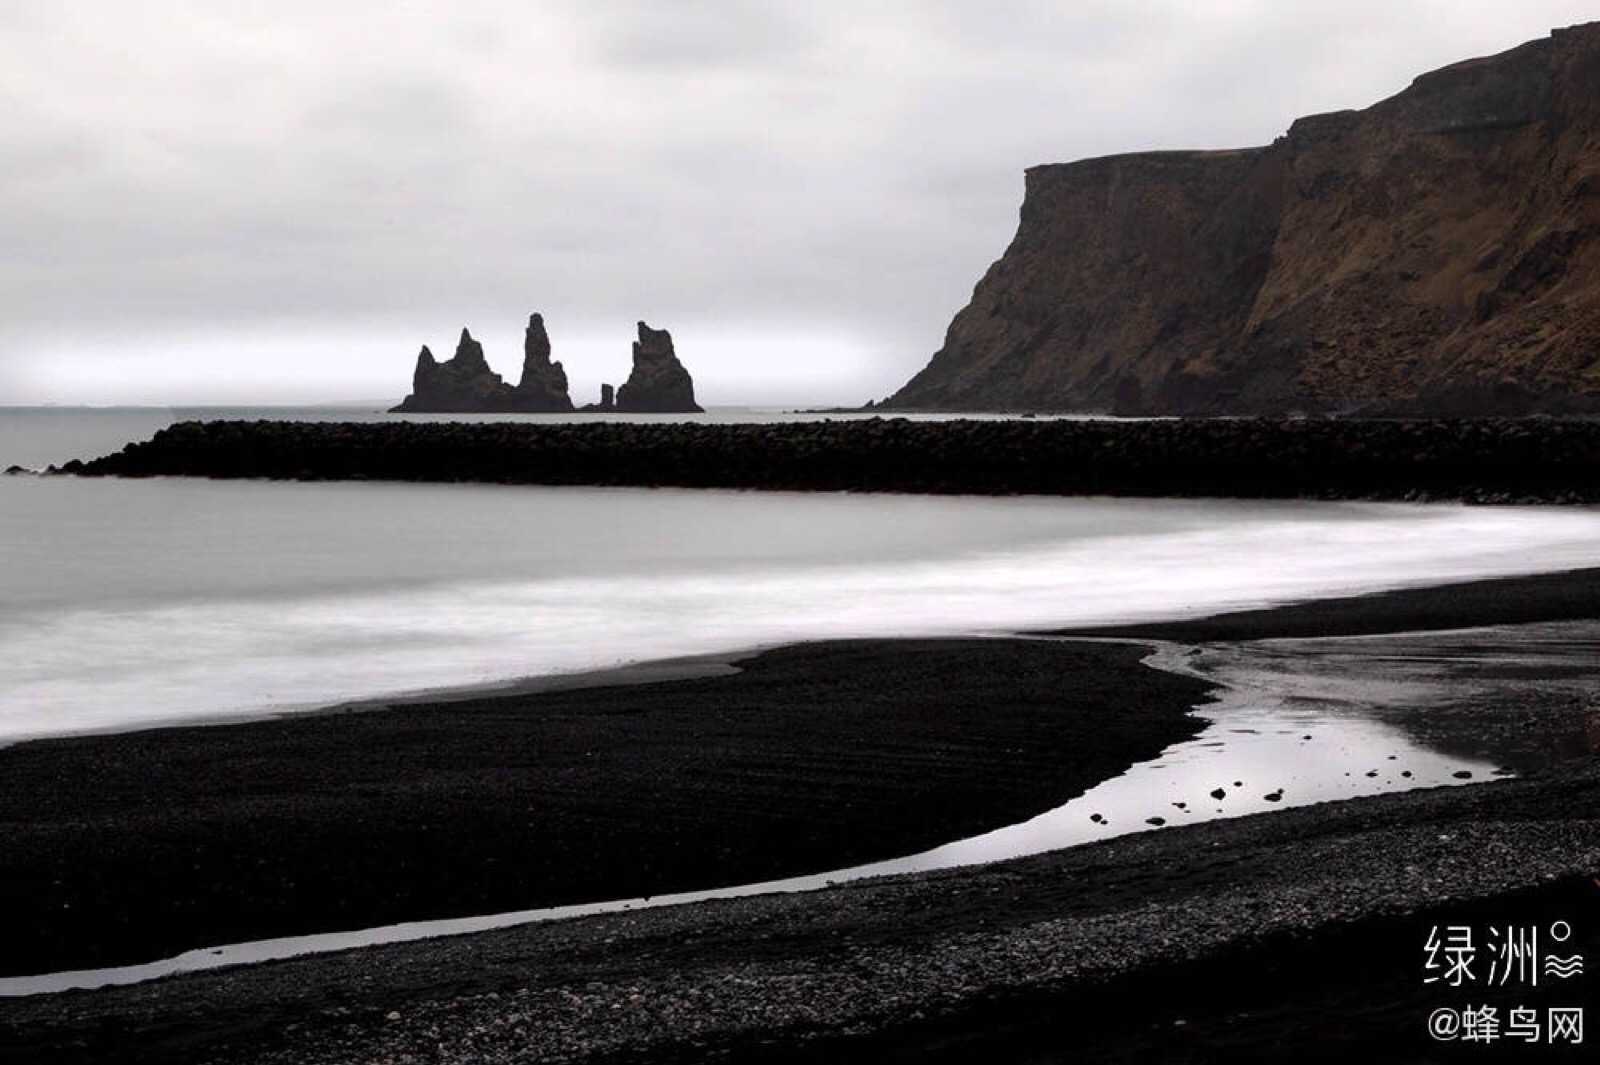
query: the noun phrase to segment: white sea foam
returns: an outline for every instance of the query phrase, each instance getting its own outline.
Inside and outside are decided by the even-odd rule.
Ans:
[[[159,481],[11,481],[3,489],[0,543],[10,554],[0,637],[0,740],[321,706],[342,701],[810,639],[985,632],[1200,614],[1310,597],[1456,579],[1600,565],[1600,509],[1081,499],[998,499],[408,485],[311,485]]]

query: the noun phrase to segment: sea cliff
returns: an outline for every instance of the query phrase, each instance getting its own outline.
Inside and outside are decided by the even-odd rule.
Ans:
[[[1271,146],[1230,151],[1145,153],[1031,168],[1015,239],[979,283],[929,364],[883,404],[889,409],[1113,411],[1130,414],[1245,414],[1295,412],[1459,415],[1600,411],[1600,22],[1561,31],[1493,57],[1463,62],[1419,77],[1403,92],[1366,109],[1302,118]]]

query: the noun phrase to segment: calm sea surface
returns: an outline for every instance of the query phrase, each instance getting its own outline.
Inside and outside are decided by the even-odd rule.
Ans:
[[[1504,508],[1418,505],[1028,498],[970,498],[448,485],[233,482],[0,477],[0,740],[310,708],[341,701],[584,670],[664,657],[727,652],[802,638],[966,633],[1171,616],[1446,579],[1600,565],[1600,512],[1593,508]],[[0,465],[33,466],[102,454],[191,412],[152,410],[0,410]],[[200,411],[206,416],[379,417],[367,411]],[[739,411],[722,419],[773,419],[783,415]]]

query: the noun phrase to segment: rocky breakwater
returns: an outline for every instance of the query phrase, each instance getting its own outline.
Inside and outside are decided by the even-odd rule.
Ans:
[[[677,358],[670,333],[665,330],[654,330],[641,320],[637,325],[638,339],[632,344],[632,365],[630,377],[615,393],[615,410],[625,413],[699,413],[703,409],[695,402],[693,381],[688,371]]]
[[[573,409],[563,364],[551,360],[551,345],[541,314],[531,314],[525,334],[523,372],[518,386],[509,385],[489,367],[482,346],[464,327],[453,358],[439,364],[427,346],[423,345],[414,370],[412,392],[391,411],[406,413],[481,413],[485,412],[528,413],[566,412]]]
[[[981,280],[928,365],[883,404],[889,409],[1110,411],[1147,414],[1366,413],[1437,415],[1600,411],[1600,24],[1589,23],[1508,51],[1425,74],[1400,94],[1367,108],[1300,119],[1271,146],[1230,151],[1145,153],[1030,168],[1016,238]]]
[[[1142,496],[1600,502],[1600,421],[1518,420],[1291,420],[1259,419],[1126,422],[1025,420],[920,422],[876,418],[783,424],[595,423],[586,424],[185,422],[104,458],[70,463],[58,472],[126,476],[168,475],[323,480],[367,479],[989,494],[1102,494]]]

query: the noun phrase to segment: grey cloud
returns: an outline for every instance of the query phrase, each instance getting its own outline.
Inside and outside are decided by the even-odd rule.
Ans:
[[[658,68],[704,74],[707,69],[771,64],[795,58],[806,52],[815,39],[810,27],[816,16],[803,6],[766,0],[750,0],[740,3],[722,3],[699,0],[667,4],[646,0],[596,3],[589,9],[594,21],[591,36],[596,56],[603,62],[632,70]]]
[[[329,136],[358,137],[365,142],[375,141],[377,149],[441,139],[454,140],[470,137],[476,119],[472,95],[440,74],[424,75],[398,70],[364,73],[325,91],[324,97],[307,109],[300,122]]]

